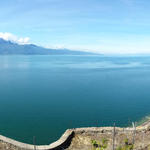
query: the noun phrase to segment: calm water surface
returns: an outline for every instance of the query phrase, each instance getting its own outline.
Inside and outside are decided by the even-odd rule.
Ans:
[[[58,139],[65,130],[69,128],[92,126],[105,126],[103,125],[111,126],[115,121],[118,126],[126,126],[132,121],[137,121],[143,117],[150,114],[150,57],[137,57],[85,56],[0,56],[0,134],[10,137],[23,142],[32,143],[33,136],[36,136],[36,143],[41,144],[48,144]]]

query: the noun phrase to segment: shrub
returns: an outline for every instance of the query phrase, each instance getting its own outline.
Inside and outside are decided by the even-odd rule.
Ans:
[[[92,149],[95,150],[103,150],[107,148],[108,144],[108,140],[104,138],[100,141],[93,140],[91,141],[92,145]]]
[[[116,150],[133,150],[134,145],[128,142],[130,141],[127,139],[124,140],[124,145],[123,146],[119,146]]]

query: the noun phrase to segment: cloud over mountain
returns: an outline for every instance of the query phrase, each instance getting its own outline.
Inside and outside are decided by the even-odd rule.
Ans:
[[[0,38],[1,38],[7,41],[15,42],[15,43],[23,45],[24,44],[29,44],[30,38],[28,37],[19,37],[15,35],[11,34],[13,33],[4,32],[0,32]]]

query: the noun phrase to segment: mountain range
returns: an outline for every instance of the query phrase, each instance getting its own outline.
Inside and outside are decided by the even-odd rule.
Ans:
[[[5,39],[0,38],[0,55],[93,55],[93,53],[87,52],[78,51],[74,50],[64,49],[50,49],[39,46],[32,44],[28,44],[22,45],[9,41],[3,40]]]

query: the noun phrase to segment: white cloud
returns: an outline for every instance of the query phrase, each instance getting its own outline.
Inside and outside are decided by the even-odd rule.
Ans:
[[[30,38],[28,37],[22,38],[24,37],[17,37],[17,36],[10,33],[4,32],[6,33],[0,32],[0,38],[1,38],[8,41],[14,42],[20,44],[29,44]]]
[[[30,40],[30,38],[28,37],[24,37],[26,38],[20,38],[19,37],[18,42],[24,44],[28,44]]]

